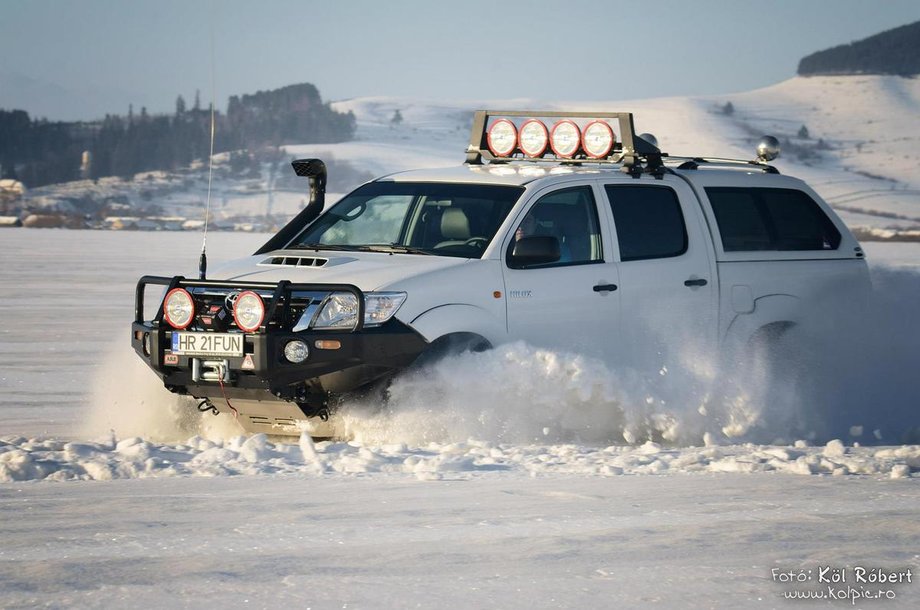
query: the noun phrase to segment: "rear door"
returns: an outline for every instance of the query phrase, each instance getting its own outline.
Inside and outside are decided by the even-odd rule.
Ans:
[[[594,185],[587,184],[550,187],[539,191],[515,222],[516,230],[508,236],[504,245],[503,271],[505,279],[508,327],[510,338],[545,347],[557,347],[587,354],[601,355],[617,343],[619,304],[617,266],[608,258],[611,245],[606,212],[598,209],[599,193]],[[516,240],[522,235],[543,235],[556,237],[560,244],[561,259],[552,263],[526,267],[515,267],[508,258]]]
[[[712,245],[699,203],[691,189],[679,178],[667,175],[662,178],[644,176],[640,179],[601,181],[606,210],[613,225],[616,244],[614,255],[618,262],[621,336],[618,354],[623,362],[652,374],[679,367],[683,370],[692,369],[707,361],[717,342],[717,285]]]

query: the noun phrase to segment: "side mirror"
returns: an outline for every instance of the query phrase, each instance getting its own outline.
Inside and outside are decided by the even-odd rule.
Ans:
[[[552,263],[558,261],[561,255],[560,242],[555,236],[527,236],[520,239],[515,242],[509,258],[509,266],[516,268],[523,268],[528,266]]]

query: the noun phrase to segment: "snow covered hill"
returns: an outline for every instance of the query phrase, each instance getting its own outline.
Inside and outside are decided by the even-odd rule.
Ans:
[[[785,147],[784,155],[775,163],[783,172],[803,178],[840,211],[850,227],[920,229],[920,79],[886,76],[855,76],[851,77],[798,77],[760,90],[714,97],[615,100],[600,102],[550,102],[526,99],[458,102],[452,104],[395,98],[362,98],[335,103],[336,110],[354,112],[358,120],[358,142],[332,146],[290,147],[290,151],[302,154],[328,154],[386,173],[419,167],[450,166],[461,162],[473,108],[630,111],[635,114],[637,131],[655,133],[663,150],[676,155],[751,158],[759,136],[769,134],[780,138]],[[404,120],[395,126],[391,119],[398,109]],[[726,113],[723,108],[730,102],[734,112]],[[808,138],[799,135],[804,125]]]
[[[853,76],[849,77],[798,77],[761,90],[718,96],[598,101],[594,102],[526,99],[441,101],[388,97],[359,98],[332,103],[337,111],[353,111],[359,123],[355,141],[337,144],[285,146],[290,156],[314,156],[348,164],[355,178],[345,181],[349,187],[353,181],[414,168],[441,167],[462,164],[474,109],[501,109],[633,111],[638,131],[655,133],[663,150],[675,155],[752,158],[757,140],[766,133],[781,138],[785,154],[775,163],[783,172],[805,179],[838,210],[851,227],[861,229],[860,237],[889,237],[895,232],[920,240],[920,79],[885,76]],[[82,198],[130,200],[134,208],[156,203],[164,214],[186,218],[202,218],[207,183],[205,174],[167,176],[161,172],[149,172],[128,183],[113,179],[96,184],[86,181],[39,188],[29,198],[34,205],[65,206]],[[219,223],[269,214],[292,215],[304,204],[305,191],[273,187],[266,165],[261,178],[234,179],[219,177],[214,184],[214,215]],[[330,203],[343,193],[330,192]],[[392,120],[398,110],[402,121]],[[729,102],[733,112],[724,111]]]

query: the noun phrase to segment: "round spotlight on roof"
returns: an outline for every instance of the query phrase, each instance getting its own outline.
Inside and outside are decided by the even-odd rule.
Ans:
[[[549,139],[548,130],[543,122],[535,119],[529,119],[522,124],[519,133],[519,141],[521,149],[527,157],[539,157],[543,155],[547,147]]]
[[[596,120],[589,123],[585,128],[581,140],[582,146],[588,157],[597,159],[605,157],[609,154],[613,147],[615,139],[614,133],[609,124],[603,121]]]
[[[658,142],[657,137],[650,133],[641,133],[638,137],[644,140],[656,148],[658,148]]]
[[[569,158],[573,157],[579,148],[581,137],[580,131],[577,125],[571,120],[561,120],[554,125],[551,131],[550,138],[550,145],[553,151],[558,157]]]
[[[780,154],[780,143],[774,136],[763,136],[759,142],[756,149],[757,155],[757,160],[763,162],[767,162],[777,158]]]
[[[498,119],[489,129],[487,135],[487,141],[488,147],[492,154],[499,157],[507,157],[513,153],[517,145],[517,131],[515,126],[510,120],[504,119]]]

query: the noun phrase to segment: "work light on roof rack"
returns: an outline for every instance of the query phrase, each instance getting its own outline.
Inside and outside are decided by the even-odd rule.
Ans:
[[[517,130],[513,122],[507,119],[499,119],[492,124],[487,133],[487,139],[488,147],[494,156],[501,157],[506,157],[512,154],[517,146]]]
[[[550,136],[550,145],[554,153],[558,156],[564,158],[572,158],[578,150],[581,138],[581,134],[577,125],[571,120],[565,119],[557,122],[553,127]]]
[[[606,121],[594,120],[585,127],[581,140],[582,146],[588,157],[598,159],[606,157],[612,149],[615,141],[615,136],[613,130]]]
[[[544,123],[536,119],[529,119],[522,124],[519,133],[519,143],[521,151],[528,157],[534,158],[542,156],[546,150],[549,138],[548,131]]]

